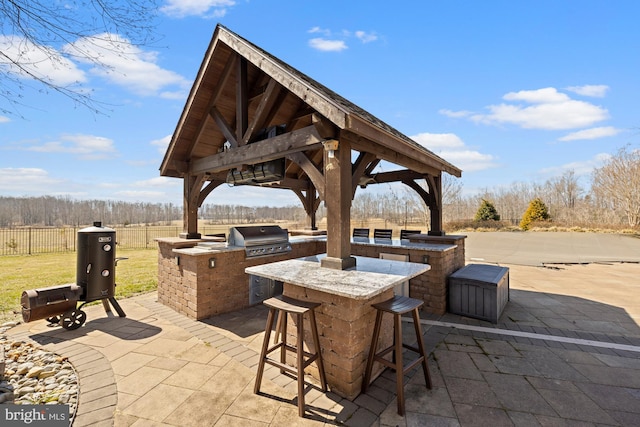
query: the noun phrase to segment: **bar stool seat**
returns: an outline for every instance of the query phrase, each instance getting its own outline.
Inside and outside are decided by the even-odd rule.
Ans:
[[[404,375],[416,365],[421,363],[427,388],[431,390],[431,382],[423,340],[418,309],[423,305],[423,301],[416,299],[397,295],[392,298],[383,302],[371,305],[377,310],[373,336],[365,371],[365,376],[362,387],[362,392],[365,393],[370,383],[373,363],[378,362],[396,371],[398,415],[405,415],[404,388]],[[394,344],[376,353],[381,327],[382,317],[385,312],[393,315],[394,321]],[[403,343],[402,334],[401,315],[408,313],[412,312],[418,348]],[[403,363],[403,347],[419,354],[418,358],[405,367]],[[392,362],[383,357],[393,351]]]
[[[281,373],[287,372],[296,376],[298,385],[298,410],[300,418],[304,416],[304,369],[315,361],[318,368],[322,390],[327,392],[325,373],[319,343],[319,339],[314,310],[322,304],[313,302],[303,301],[283,296],[278,296],[267,299],[263,303],[269,310],[254,389],[255,394],[259,393],[266,362],[279,368]],[[303,320],[306,313],[309,317],[315,353],[304,352],[303,344],[304,333]],[[297,341],[295,347],[287,343],[287,314],[294,316],[297,329]],[[270,335],[276,315],[278,311],[278,323],[280,340],[277,339],[273,346],[269,347]],[[286,351],[290,351],[296,354],[296,368],[286,364]],[[270,358],[269,354],[280,348],[280,361]]]

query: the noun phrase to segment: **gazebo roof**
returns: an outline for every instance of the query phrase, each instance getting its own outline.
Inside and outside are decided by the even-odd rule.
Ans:
[[[366,111],[304,74],[219,24],[214,33],[160,168],[160,175],[174,177],[205,174],[208,180],[224,181],[229,170],[281,158],[286,158],[286,178],[273,183],[273,187],[296,189],[308,188],[309,180],[313,181],[314,169],[323,171],[323,141],[348,138],[352,149],[360,153],[361,164],[358,177],[354,172],[354,179],[363,182],[380,182],[370,173],[381,159],[406,168],[405,173],[387,176],[386,182],[410,177],[439,176],[443,171],[460,178],[461,170]],[[283,134],[264,140],[264,129],[283,124]]]

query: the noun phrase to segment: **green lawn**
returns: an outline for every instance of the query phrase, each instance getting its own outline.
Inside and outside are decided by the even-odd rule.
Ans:
[[[21,309],[20,300],[22,292],[26,290],[76,282],[76,268],[77,252],[25,256],[6,256],[0,257],[0,320],[21,319]],[[129,259],[119,261],[116,270],[116,298],[123,298],[157,289],[157,265],[158,253],[157,249],[117,250],[117,257],[125,257]]]

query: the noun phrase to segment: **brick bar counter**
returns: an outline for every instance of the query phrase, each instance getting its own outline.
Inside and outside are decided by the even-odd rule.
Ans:
[[[423,274],[431,268],[428,264],[396,261],[356,256],[356,267],[345,270],[337,270],[321,267],[320,260],[325,255],[294,259],[245,268],[246,273],[252,274],[284,282],[283,294],[293,298],[321,303],[316,312],[317,323],[327,382],[332,391],[352,401],[360,393],[375,320],[375,311],[371,305],[393,297],[393,290],[396,285]],[[392,319],[388,315],[383,323],[379,349],[389,346],[392,341]],[[305,344],[311,344],[309,322],[305,322]],[[292,317],[289,322],[289,334],[295,335],[295,324]],[[317,378],[317,371],[312,371],[316,364],[312,364],[308,370]]]
[[[450,240],[419,241],[397,240],[365,238],[353,238],[351,245],[351,254],[357,256],[378,258],[383,254],[402,256],[409,262],[429,264],[432,268],[423,274],[411,279],[409,283],[409,296],[424,301],[423,310],[429,313],[440,315],[445,314],[447,307],[447,277],[465,265],[464,254],[464,236],[454,244]]]
[[[200,320],[224,313],[236,311],[250,306],[249,291],[249,277],[244,271],[246,267],[267,263],[318,254],[325,252],[326,242],[317,236],[291,241],[292,252],[264,257],[247,258],[243,247],[231,246],[222,243],[209,249],[197,248],[197,244],[207,240],[174,238],[158,238],[158,300],[163,304],[193,319]]]
[[[265,257],[247,258],[243,247],[230,246],[223,242],[208,249],[197,248],[197,244],[207,239],[158,238],[158,298],[160,302],[181,313],[198,320],[249,307],[249,277],[244,268],[290,259],[326,253],[326,236],[305,236],[299,235],[290,237],[292,252]],[[447,277],[464,266],[464,236],[436,237],[416,234],[417,240],[383,240],[354,238],[351,243],[352,254],[356,256],[377,258],[388,255],[399,256],[413,263],[429,264],[431,269],[409,280],[409,296],[425,301],[422,310],[439,315],[445,314],[447,305]]]

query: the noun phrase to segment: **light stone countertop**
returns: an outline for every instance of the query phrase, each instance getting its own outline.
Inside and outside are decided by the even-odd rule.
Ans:
[[[356,266],[345,270],[332,269],[320,266],[320,260],[327,255],[323,254],[315,256],[294,259],[245,268],[245,272],[251,274],[296,285],[315,290],[359,300],[371,298],[403,282],[430,270],[430,265],[356,256]]]
[[[430,243],[412,242],[406,239],[378,239],[363,237],[351,237],[351,245],[373,245],[383,247],[415,249],[428,251],[441,252],[445,252],[456,249],[457,245],[445,243]],[[290,243],[294,244],[295,242],[310,241],[314,240],[319,241],[326,241],[328,236],[322,235],[319,236],[291,236],[289,239]]]
[[[182,254],[195,256],[200,255],[209,255],[214,253],[236,251],[244,251],[245,247],[236,246],[232,246],[225,242],[218,242],[202,240],[189,240],[177,238],[173,239],[169,238],[159,238],[155,240],[175,245],[173,252],[178,254]],[[456,249],[457,245],[447,244],[417,243],[406,240],[373,239],[372,238],[351,238],[351,244],[356,245],[373,245],[381,247],[414,249],[438,252],[445,252]],[[288,241],[293,245],[300,243],[314,241],[326,241],[327,237],[323,235],[319,236],[291,236]]]
[[[373,245],[382,247],[399,248],[414,249],[438,252],[445,252],[453,250],[458,246],[453,244],[426,243],[410,242],[409,240],[389,239],[362,238],[356,237],[351,239],[351,245]]]

